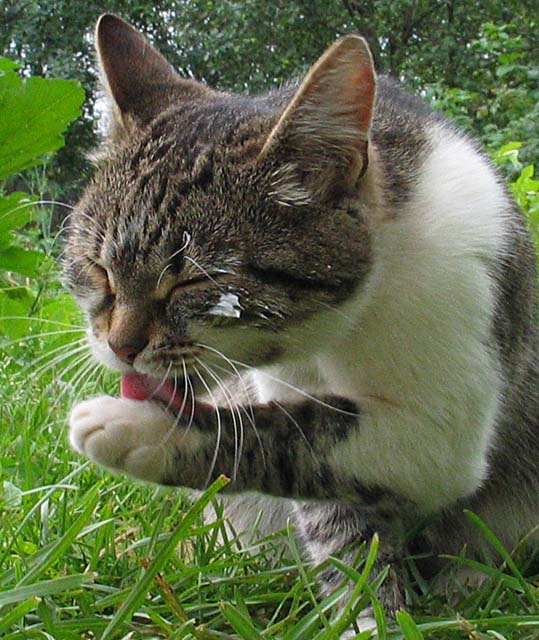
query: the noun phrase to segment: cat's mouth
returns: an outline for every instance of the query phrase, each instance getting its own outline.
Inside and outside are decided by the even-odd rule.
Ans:
[[[133,371],[122,373],[121,384],[121,396],[126,399],[155,401],[164,405],[166,409],[176,414],[184,413],[186,406],[190,412],[192,399],[190,401],[187,396],[184,382],[176,379],[166,378],[155,378],[149,375]],[[196,407],[200,410],[202,403],[196,402]]]

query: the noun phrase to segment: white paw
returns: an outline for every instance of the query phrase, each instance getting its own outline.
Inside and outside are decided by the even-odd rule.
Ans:
[[[169,415],[154,402],[140,401],[102,396],[78,403],[72,410],[69,420],[70,429],[69,438],[73,448],[99,464],[110,469],[122,471],[144,480],[158,482],[164,477],[173,462],[174,448],[173,444],[177,438],[177,428]]]

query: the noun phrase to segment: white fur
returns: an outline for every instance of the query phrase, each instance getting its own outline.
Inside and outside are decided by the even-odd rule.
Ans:
[[[171,437],[176,437],[176,427],[170,417],[154,402],[140,401],[102,396],[78,403],[72,410],[69,421],[70,427],[70,442],[73,448],[101,465],[113,470],[125,472],[140,479],[152,482],[159,482],[167,472],[173,462],[173,454],[174,448],[170,446]],[[200,443],[194,431],[186,432],[181,435],[184,450],[198,450]]]
[[[474,491],[485,477],[487,449],[493,434],[501,382],[495,358],[488,348],[493,310],[493,288],[488,270],[504,247],[507,201],[486,161],[478,155],[470,142],[443,128],[432,130],[433,147],[411,201],[392,216],[380,217],[374,230],[374,267],[366,295],[364,289],[337,314],[328,312],[326,326],[319,324],[318,346],[317,369],[328,391],[357,401],[363,412],[358,430],[332,452],[331,463],[339,474],[355,476],[364,483],[384,486],[421,504],[428,513]],[[290,387],[282,387],[258,374],[259,396],[265,400],[290,396]],[[282,372],[294,384],[294,374]]]

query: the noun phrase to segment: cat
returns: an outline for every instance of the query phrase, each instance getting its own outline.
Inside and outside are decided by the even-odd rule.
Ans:
[[[467,508],[477,513],[510,548],[539,521],[539,440],[537,379],[536,278],[533,248],[524,223],[489,161],[466,134],[387,78],[376,76],[369,48],[361,37],[349,34],[332,44],[301,81],[258,96],[232,95],[180,76],[144,36],[118,17],[103,14],[96,27],[97,54],[114,114],[111,133],[98,156],[96,171],[69,222],[64,262],[65,280],[89,319],[88,339],[98,360],[122,373],[122,397],[97,397],[77,403],[70,415],[70,441],[75,450],[107,468],[151,482],[201,489],[221,473],[231,477],[229,514],[240,528],[250,527],[262,507],[268,529],[292,518],[307,555],[318,563],[343,549],[346,561],[354,561],[353,543],[380,535],[380,551],[375,570],[391,565],[378,596],[390,616],[404,605],[401,564],[410,530],[426,521],[421,540],[432,553],[481,553],[482,538],[462,512]],[[332,565],[321,573],[321,591],[330,592],[344,577]],[[369,608],[358,619],[358,628],[374,628]]]

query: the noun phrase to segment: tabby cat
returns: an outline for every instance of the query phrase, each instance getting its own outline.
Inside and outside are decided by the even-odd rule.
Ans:
[[[99,60],[114,112],[112,131],[96,161],[97,169],[70,221],[65,258],[66,281],[89,319],[88,339],[98,360],[122,373],[122,397],[97,397],[76,404],[70,416],[70,441],[76,450],[101,465],[155,483],[201,488],[221,473],[230,476],[230,516],[246,528],[262,507],[269,528],[292,517],[307,554],[317,562],[342,549],[352,562],[355,542],[380,534],[378,570],[389,563],[392,568],[378,595],[390,615],[403,605],[400,561],[407,552],[408,533],[420,521],[428,522],[422,536],[432,553],[481,552],[481,539],[462,512],[467,507],[480,515],[509,548],[539,521],[539,417],[534,254],[523,221],[490,164],[467,136],[386,78],[377,78],[365,40],[350,34],[331,45],[302,81],[260,96],[232,95],[180,76],[140,33],[116,16],[103,15],[98,22],[96,36]],[[322,590],[331,590],[343,577],[331,567],[322,572]],[[361,629],[374,625],[368,609],[357,622]]]

